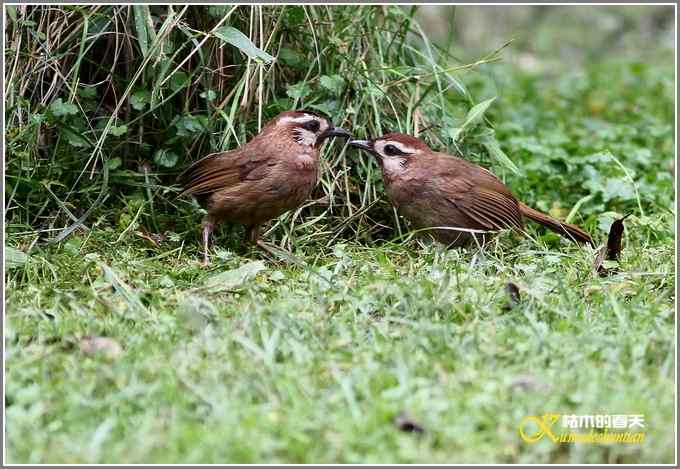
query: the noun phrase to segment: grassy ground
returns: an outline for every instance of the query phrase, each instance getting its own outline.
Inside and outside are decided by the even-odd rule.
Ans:
[[[524,201],[564,218],[570,215],[604,244],[611,220],[628,212],[620,273],[606,277],[593,276],[594,250],[569,244],[546,232],[531,229],[532,240],[505,233],[482,252],[451,250],[413,240],[401,242],[393,225],[376,233],[369,219],[353,220],[352,231],[340,223],[319,223],[313,210],[277,222],[265,237],[291,247],[294,258],[241,248],[239,227],[224,227],[218,235],[210,268],[201,268],[197,228],[200,216],[188,201],[179,204],[161,238],[148,239],[154,231],[144,197],[112,201],[62,244],[34,243],[36,232],[17,222],[7,233],[6,318],[6,417],[8,462],[172,462],[176,463],[273,462],[474,462],[669,463],[674,461],[675,336],[674,291],[673,70],[671,59],[648,65],[635,60],[601,63],[558,76],[534,75],[511,65],[491,65],[464,79],[477,100],[499,96],[488,113],[503,149],[522,172],[521,177],[482,153],[465,156],[492,166]],[[546,414],[645,414],[647,436],[642,445],[554,445],[545,439],[533,445],[521,441],[517,429],[523,416]],[[87,336],[112,339],[100,354],[85,351]],[[507,282],[519,285],[521,302],[508,309]],[[328,153],[340,152],[370,169],[370,164],[352,151],[335,146]],[[403,414],[423,428],[423,433],[402,431]],[[377,199],[375,218],[388,210],[378,186]],[[435,142],[447,134],[445,128],[432,131]]]

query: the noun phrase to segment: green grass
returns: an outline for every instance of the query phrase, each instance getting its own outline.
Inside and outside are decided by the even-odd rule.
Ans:
[[[46,155],[36,141],[29,113],[55,115],[18,104],[9,109],[6,240],[8,247],[5,326],[7,463],[198,463],[297,462],[672,463],[675,455],[675,288],[674,98],[672,54],[650,62],[632,58],[599,62],[553,76],[528,73],[511,64],[487,63],[457,72],[441,86],[459,85],[466,91],[437,93],[437,74],[419,84],[409,80],[382,97],[366,90],[371,78],[384,85],[405,75],[462,65],[443,53],[433,61],[416,55],[401,30],[417,31],[406,15],[390,10],[375,29],[369,21],[356,22],[354,9],[308,9],[323,47],[338,46],[358,29],[371,33],[348,56],[367,49],[365,74],[348,70],[348,61],[324,62],[319,73],[313,50],[302,50],[301,65],[277,70],[267,81],[268,106],[251,106],[242,119],[222,115],[206,129],[179,134],[144,119],[137,130],[164,151],[181,155],[171,168],[168,159],[153,161],[138,139],[104,134],[94,125],[90,138],[107,142],[93,179],[81,168],[95,150],[59,140],[58,152]],[[335,118],[363,135],[389,127],[412,132],[417,113],[409,94],[433,87],[420,108],[423,124],[441,122],[442,126],[424,133],[428,142],[490,167],[527,203],[585,226],[602,245],[612,220],[629,212],[619,273],[604,278],[592,274],[595,250],[580,248],[532,226],[529,239],[506,232],[483,251],[445,250],[435,244],[398,238],[409,227],[391,212],[373,162],[337,143],[325,148],[323,181],[309,206],[271,223],[265,239],[292,250],[294,258],[242,247],[240,227],[224,226],[217,232],[210,268],[202,268],[198,237],[199,210],[188,200],[174,200],[173,175],[203,150],[236,143],[222,140],[226,130],[241,141],[254,133],[260,110],[265,117],[290,104],[285,82],[352,72]],[[517,431],[523,416],[546,414],[645,414],[647,436],[641,445],[526,444]],[[215,110],[182,88],[182,100],[156,110],[159,121]],[[461,125],[471,105],[496,96],[486,119],[454,143],[449,130]],[[110,337],[123,347],[120,355],[88,354],[79,349],[85,336]],[[517,176],[478,140],[491,131],[522,174]],[[61,243],[44,242],[71,225],[93,204],[91,215]],[[422,434],[402,432],[394,422],[403,411],[426,430]],[[58,118],[42,127],[48,138],[72,139]],[[302,19],[283,16],[294,31],[276,30],[284,44],[307,24]],[[507,282],[520,286],[520,303],[508,310]],[[212,57],[207,53],[196,58],[197,75],[206,78]],[[309,99],[328,105],[335,99],[316,85]],[[248,8],[235,12],[248,30]],[[110,166],[110,181],[102,182],[102,163]],[[394,61],[403,56],[411,68],[402,71]],[[280,10],[270,9],[264,19],[276,18]],[[185,26],[176,33],[200,35]],[[330,15],[337,21],[333,28],[323,21]],[[158,245],[145,238],[160,233]]]
[[[639,236],[629,236],[623,263],[626,272],[610,278],[590,278],[592,252],[564,245],[558,250],[545,250],[526,241],[505,238],[483,255],[418,246],[372,248],[342,244],[301,255],[309,266],[304,269],[265,259],[266,270],[234,291],[206,292],[205,285],[212,276],[261,256],[226,256],[207,271],[201,268],[194,248],[175,243],[151,253],[145,241],[132,238],[111,250],[116,234],[99,230],[87,238],[75,238],[58,252],[33,256],[26,270],[40,279],[8,292],[7,411],[9,461],[38,462],[475,462],[670,462],[673,457],[674,322],[672,245],[635,249],[643,243]],[[555,447],[548,443],[530,446],[519,441],[517,429],[522,416],[546,413],[643,413],[648,424],[647,441],[639,447]],[[111,336],[124,347],[119,359],[84,355],[70,343],[85,335]],[[398,432],[393,419],[404,410],[427,429],[422,436]],[[507,312],[504,283],[514,281],[521,287],[522,303]],[[59,273],[53,281],[48,269]]]

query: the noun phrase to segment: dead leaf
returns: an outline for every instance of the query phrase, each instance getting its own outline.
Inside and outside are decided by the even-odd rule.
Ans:
[[[606,265],[619,261],[621,250],[622,252],[622,237],[624,230],[624,220],[632,214],[632,212],[627,214],[623,217],[614,221],[611,225],[606,246],[604,246],[598,250],[594,264],[594,269],[599,275],[604,276],[618,272],[618,266],[614,265]]]
[[[541,381],[534,376],[529,374],[521,374],[514,378],[510,385],[514,388],[518,388],[525,392],[532,391],[549,391],[551,388],[550,384]]]
[[[602,246],[597,252],[594,264],[594,271],[601,275],[605,275],[605,268],[603,267],[603,263],[605,259],[607,248],[606,246]]]
[[[610,229],[607,244],[607,260],[618,261],[622,248],[622,237],[624,230],[624,226],[623,221],[632,214],[632,212],[619,219],[614,221]]]
[[[503,307],[503,309],[508,310],[512,309],[519,304],[520,300],[520,291],[518,285],[512,282],[507,282],[505,288],[507,293],[508,299],[507,303]]]
[[[89,355],[101,354],[111,359],[116,358],[122,354],[123,350],[120,344],[116,340],[105,337],[99,337],[85,336],[80,341],[80,351]]]
[[[397,428],[401,431],[409,433],[415,433],[422,434],[425,430],[423,426],[409,417],[402,411],[397,417],[395,421]]]
[[[161,243],[167,239],[167,235],[160,233],[151,233],[147,232],[144,228],[142,228],[134,233],[140,237],[149,241],[157,247],[159,247]]]

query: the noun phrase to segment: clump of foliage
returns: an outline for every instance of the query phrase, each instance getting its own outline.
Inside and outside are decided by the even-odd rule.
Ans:
[[[7,145],[8,233],[31,232],[36,239],[61,240],[74,231],[95,222],[117,226],[119,230],[140,226],[156,231],[189,229],[176,223],[192,206],[190,200],[177,200],[173,177],[188,163],[212,151],[230,149],[251,138],[268,118],[291,108],[309,108],[328,114],[334,121],[363,134],[380,134],[389,129],[412,133],[436,123],[441,127],[423,136],[433,143],[491,157],[487,160],[513,167],[482,118],[491,101],[477,102],[454,72],[474,68],[499,59],[498,50],[471,64],[462,64],[431,44],[414,18],[415,8],[407,10],[397,7],[362,7],[358,18],[355,7],[126,6],[101,5],[55,8],[44,6],[8,7],[9,23],[6,31],[8,72],[6,105]],[[368,240],[395,223],[391,207],[380,196],[380,178],[371,162],[362,157],[349,157],[340,143],[325,153],[324,175],[314,202],[294,216],[316,223],[296,223],[300,236],[334,230],[340,236]],[[291,226],[289,214],[277,226]]]

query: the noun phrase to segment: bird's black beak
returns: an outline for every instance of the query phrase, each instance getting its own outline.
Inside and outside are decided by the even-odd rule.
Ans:
[[[369,140],[358,140],[354,139],[356,140],[350,140],[349,145],[353,146],[371,153],[375,153],[373,142]]]
[[[319,145],[326,139],[330,137],[338,137],[351,138],[352,134],[348,131],[342,128],[338,127],[330,127],[321,133],[317,139],[317,145]]]

